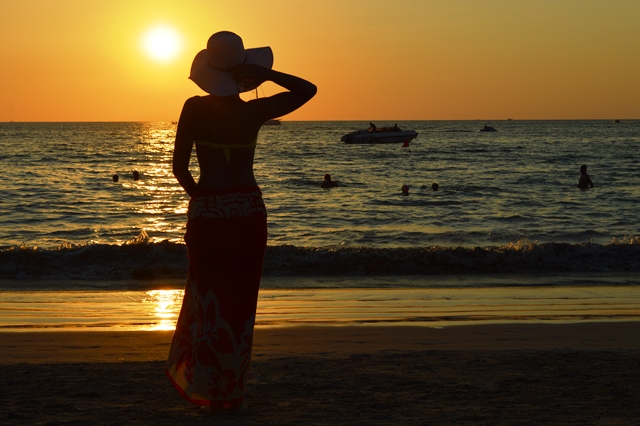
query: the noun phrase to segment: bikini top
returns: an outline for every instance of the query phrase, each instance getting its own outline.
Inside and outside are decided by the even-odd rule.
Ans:
[[[195,140],[196,144],[200,144],[208,147],[220,149],[223,151],[226,161],[229,162],[231,157],[231,149],[240,148],[255,148],[257,145],[257,137],[252,143],[246,144],[230,144],[218,143],[209,141]]]

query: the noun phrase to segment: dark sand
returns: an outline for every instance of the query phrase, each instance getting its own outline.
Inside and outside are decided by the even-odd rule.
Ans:
[[[423,425],[496,424],[640,425],[640,322],[557,325],[523,324],[460,326],[443,328],[371,326],[351,327],[301,327],[256,329],[253,361],[248,386],[249,413],[242,417],[227,415],[209,417],[204,410],[190,405],[179,396],[162,373],[171,332],[57,332],[1,333],[0,354],[0,424],[85,425],[187,425],[214,424],[263,425]]]

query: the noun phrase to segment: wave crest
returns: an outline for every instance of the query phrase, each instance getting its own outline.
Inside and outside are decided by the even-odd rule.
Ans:
[[[628,236],[604,245],[587,242],[579,244],[559,243],[540,243],[523,239],[505,246],[468,248],[462,247],[386,248],[356,247],[325,248],[289,246],[269,246],[265,257],[264,275],[283,276],[339,276],[396,275],[434,275],[516,273],[590,272],[625,272],[640,271],[640,237]],[[154,242],[147,236],[140,237],[121,245],[95,244],[64,244],[55,249],[45,249],[25,245],[0,249],[0,279],[99,280],[126,280],[176,279],[185,277],[187,270],[187,252],[186,245],[167,241]]]

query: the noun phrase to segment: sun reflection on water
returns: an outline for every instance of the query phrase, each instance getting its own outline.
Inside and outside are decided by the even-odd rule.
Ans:
[[[151,290],[146,292],[146,296],[143,302],[149,305],[149,314],[154,316],[155,322],[149,326],[147,330],[156,331],[169,331],[175,329],[176,324],[182,301],[184,294],[184,290]]]

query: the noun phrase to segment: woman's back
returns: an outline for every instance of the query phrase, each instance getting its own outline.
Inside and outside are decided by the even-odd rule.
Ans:
[[[187,131],[195,141],[197,157],[200,167],[200,177],[197,188],[203,190],[220,189],[238,186],[255,186],[256,182],[253,173],[253,161],[258,131],[265,120],[251,102],[245,102],[237,97],[225,97],[206,96],[192,98],[187,101],[180,124],[187,127]]]

